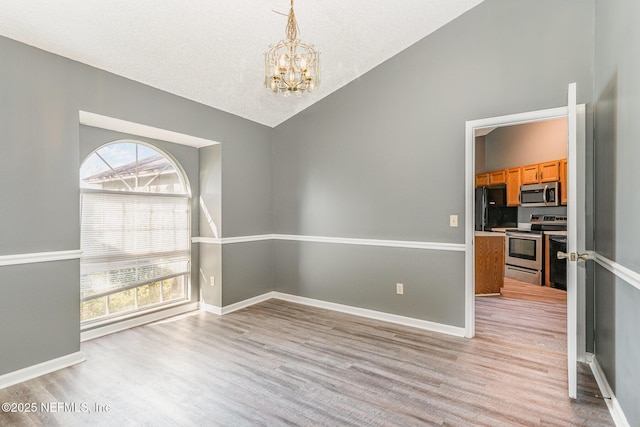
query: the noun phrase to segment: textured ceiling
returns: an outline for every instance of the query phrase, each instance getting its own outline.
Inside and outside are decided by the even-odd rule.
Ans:
[[[275,126],[348,83],[483,1],[481,0],[297,0],[294,6],[300,30],[298,36],[302,41],[313,44],[321,53],[321,84],[318,90],[301,98],[275,96],[263,88],[263,52],[272,44],[285,37],[286,15],[289,8],[289,0],[1,0],[0,5],[0,35],[58,54],[271,127]]]

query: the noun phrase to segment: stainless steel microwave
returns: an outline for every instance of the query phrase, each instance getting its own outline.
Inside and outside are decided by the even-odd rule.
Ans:
[[[520,188],[520,205],[523,207],[560,206],[560,182],[550,182],[548,183],[523,185]]]

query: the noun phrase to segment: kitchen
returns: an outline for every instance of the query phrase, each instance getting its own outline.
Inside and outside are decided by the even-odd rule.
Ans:
[[[475,295],[494,296],[562,303],[566,302],[566,264],[555,257],[558,251],[566,251],[567,178],[567,123],[565,118],[488,129],[476,135],[475,164],[476,175],[475,256]]]

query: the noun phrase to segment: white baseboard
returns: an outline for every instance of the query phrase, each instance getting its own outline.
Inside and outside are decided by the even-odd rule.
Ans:
[[[200,301],[199,305],[199,309],[206,312],[214,314],[219,316],[222,315],[222,309],[221,307],[208,304],[203,301]]]
[[[277,299],[354,315],[417,328],[424,330],[462,337],[466,336],[464,327],[457,327],[403,316],[367,309],[335,303],[283,293],[272,291],[228,306],[222,307],[215,306],[201,302],[200,305],[201,310],[218,315],[223,315],[272,299]]]
[[[461,337],[465,337],[465,329],[462,327],[457,327],[429,321],[412,318],[388,313],[367,309],[324,301],[277,292],[273,292],[272,297],[278,299],[325,309],[388,322],[435,332]]]
[[[260,303],[269,299],[274,298],[274,292],[267,292],[267,293],[238,302],[227,306],[221,307],[215,306],[201,301],[200,306],[201,310],[218,315],[223,315],[228,314],[241,309]]]
[[[138,326],[164,319],[198,309],[199,303],[195,302],[164,309],[136,317],[130,319],[81,332],[81,342],[87,341],[93,339]]]
[[[33,379],[38,377],[85,361],[85,355],[80,351],[74,353],[31,366],[15,371],[0,376],[0,389],[2,389],[19,383]]]
[[[593,374],[603,396],[614,422],[617,427],[631,427],[613,391],[610,386],[606,377],[602,369],[599,364],[595,355],[591,355],[589,364],[593,373]]]

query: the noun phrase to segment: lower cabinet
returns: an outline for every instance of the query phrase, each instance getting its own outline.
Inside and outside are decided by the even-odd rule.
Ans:
[[[504,284],[504,262],[505,240],[504,236],[496,233],[496,236],[475,236],[475,294],[495,294],[499,293]]]

